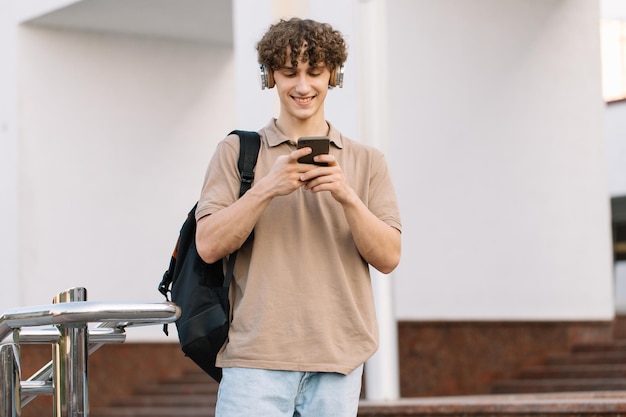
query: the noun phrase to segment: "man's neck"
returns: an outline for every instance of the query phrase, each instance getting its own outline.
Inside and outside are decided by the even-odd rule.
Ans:
[[[276,122],[276,126],[285,136],[295,141],[300,137],[313,136],[326,136],[329,132],[329,126],[323,118],[320,120],[297,120],[287,119],[279,117]]]

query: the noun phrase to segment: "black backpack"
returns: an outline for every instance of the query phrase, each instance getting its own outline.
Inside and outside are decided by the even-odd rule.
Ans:
[[[229,326],[229,309],[228,292],[233,273],[237,252],[232,253],[228,258],[226,275],[223,271],[223,259],[211,264],[205,263],[197,253],[195,242],[196,222],[195,217],[196,203],[189,213],[181,229],[180,234],[171,258],[168,270],[164,274],[158,288],[169,302],[168,293],[171,292],[171,300],[181,308],[182,312],[176,323],[180,345],[183,352],[216,381],[221,381],[222,370],[215,365],[216,356],[226,340]],[[234,131],[230,134],[238,134],[240,138],[240,150],[238,166],[241,177],[240,197],[250,188],[254,177],[254,170],[260,145],[260,138],[257,132]],[[168,334],[167,325],[164,325],[164,333]]]

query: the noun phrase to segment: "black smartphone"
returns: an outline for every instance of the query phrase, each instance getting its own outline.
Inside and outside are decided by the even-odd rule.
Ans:
[[[303,137],[299,138],[297,144],[297,148],[300,149],[306,147],[312,147],[312,153],[298,159],[298,163],[305,163],[326,166],[326,163],[319,163],[314,161],[313,157],[317,155],[329,153],[330,141],[328,137],[324,136],[317,136],[313,137]]]

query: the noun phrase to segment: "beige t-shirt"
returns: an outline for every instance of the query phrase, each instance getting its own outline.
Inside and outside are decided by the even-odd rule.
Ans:
[[[369,358],[378,347],[378,331],[368,264],[361,257],[355,245],[341,206],[328,192],[315,194],[301,188],[291,194],[273,199],[255,225],[253,240],[248,242],[239,250],[230,294],[232,317],[228,340],[216,359],[219,367],[243,367],[282,370],[349,373]],[[330,130],[331,148],[348,181],[366,205],[379,219],[400,231],[401,226],[396,197],[384,156],[380,151],[348,139],[331,125]],[[197,219],[215,212],[233,203],[238,197],[240,181],[237,165],[239,142],[237,135],[230,135],[220,143],[209,165],[196,215]],[[274,119],[260,131],[261,145],[255,171],[255,180],[267,175],[277,157],[292,152],[297,147],[276,128]]]

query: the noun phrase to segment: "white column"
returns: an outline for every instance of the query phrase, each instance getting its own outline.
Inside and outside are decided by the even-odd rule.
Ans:
[[[386,153],[389,135],[387,98],[386,35],[386,23],[385,2],[381,0],[361,0],[359,4],[359,32],[360,58],[359,62],[360,126],[360,136],[364,142],[374,146]],[[397,324],[394,313],[393,296],[393,282],[391,276],[385,276],[372,269],[372,276],[380,334],[380,343],[378,351],[366,364],[366,397],[370,400],[390,400],[399,398],[399,370]]]
[[[2,282],[2,291],[0,291],[0,313],[10,307],[19,306],[19,291],[18,268],[19,261],[18,252],[19,241],[18,236],[18,168],[17,103],[17,35],[17,23],[14,17],[12,0],[0,0],[0,55],[2,63],[0,67],[0,264],[3,268],[0,272],[0,282]]]

